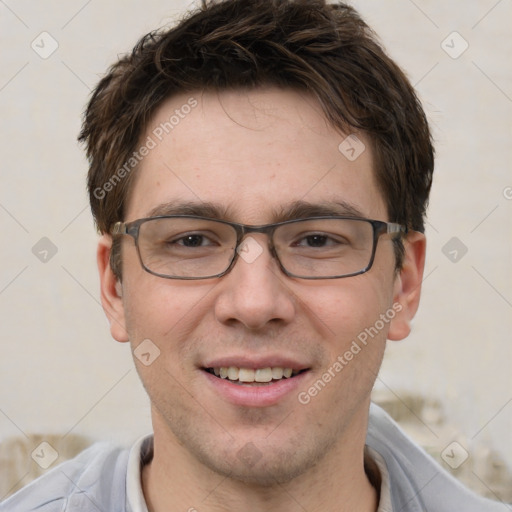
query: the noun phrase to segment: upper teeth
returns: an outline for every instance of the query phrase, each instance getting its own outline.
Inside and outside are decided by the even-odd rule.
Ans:
[[[232,367],[223,367],[213,368],[214,374],[224,379],[228,379],[233,381],[248,382],[269,382],[273,380],[278,380],[284,377],[287,378],[291,377],[294,372],[292,368],[270,367],[257,369]]]

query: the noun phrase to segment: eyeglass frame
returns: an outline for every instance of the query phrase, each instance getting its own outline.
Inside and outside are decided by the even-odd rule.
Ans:
[[[151,274],[165,279],[192,280],[212,279],[222,277],[231,271],[239,257],[239,249],[246,235],[252,233],[262,233],[268,236],[268,247],[271,255],[277,262],[281,270],[286,276],[301,279],[311,280],[338,279],[364,274],[370,270],[374,262],[378,240],[384,234],[398,235],[393,240],[406,235],[410,231],[407,227],[397,223],[352,216],[340,216],[336,215],[301,218],[261,225],[250,225],[232,222],[226,220],[192,215],[162,215],[158,216],[147,217],[128,222],[118,221],[111,227],[110,236],[130,235],[134,240],[140,264],[145,271]],[[230,226],[235,229],[237,237],[232,258],[227,268],[222,272],[214,275],[203,277],[183,277],[160,274],[149,269],[143,262],[138,242],[141,225],[149,221],[166,218],[186,218],[216,222]],[[279,226],[300,222],[315,220],[327,220],[334,219],[364,221],[371,224],[373,231],[372,250],[370,260],[367,266],[360,271],[336,276],[317,276],[307,277],[294,274],[288,271],[283,265],[279,257],[273,241],[274,232]]]

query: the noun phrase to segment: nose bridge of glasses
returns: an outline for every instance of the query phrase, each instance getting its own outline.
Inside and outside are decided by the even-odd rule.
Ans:
[[[266,245],[272,257],[278,259],[277,253],[273,241],[273,234],[277,226],[273,224],[261,225],[251,225],[239,224],[235,226],[237,231],[237,242],[236,246],[237,254],[244,243],[248,244],[247,240],[250,237],[261,249],[263,252],[265,244]],[[258,242],[257,237],[251,237],[252,234],[257,234],[266,235],[267,239],[266,244]]]

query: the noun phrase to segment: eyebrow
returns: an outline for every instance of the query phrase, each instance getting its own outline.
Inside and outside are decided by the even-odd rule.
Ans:
[[[277,209],[272,209],[271,214],[272,222],[280,222],[298,219],[325,216],[342,216],[364,218],[365,216],[356,206],[343,200],[324,201],[317,203],[312,203],[300,200],[283,205]],[[158,205],[149,211],[146,217],[150,217],[174,215],[187,215],[203,217],[220,220],[230,220],[236,222],[236,217],[230,208],[219,204],[210,202],[180,201],[174,201]]]
[[[317,203],[310,203],[302,200],[293,202],[287,205],[283,205],[275,214],[276,222],[312,217],[331,216],[364,217],[363,213],[354,205],[343,200],[331,201],[324,201]]]
[[[206,217],[221,220],[228,218],[228,209],[217,204],[208,202],[180,201],[174,201],[158,205],[148,212],[147,217],[151,217],[173,215],[186,215]]]

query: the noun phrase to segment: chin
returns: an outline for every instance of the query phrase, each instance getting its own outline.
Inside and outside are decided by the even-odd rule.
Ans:
[[[215,473],[250,486],[267,488],[288,483],[314,467],[327,453],[333,445],[326,440],[321,444],[316,440],[312,445],[298,439],[288,439],[287,443],[276,446],[264,440],[260,443],[250,441],[239,443],[231,442],[231,447],[235,446],[240,448],[227,448],[222,455],[218,449],[209,450],[204,446],[199,447],[194,455],[202,464]]]

